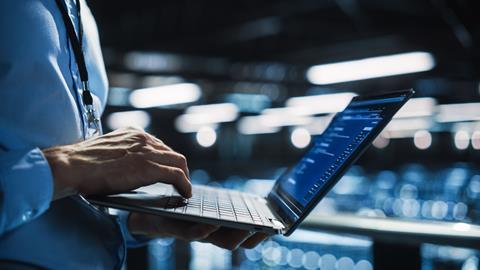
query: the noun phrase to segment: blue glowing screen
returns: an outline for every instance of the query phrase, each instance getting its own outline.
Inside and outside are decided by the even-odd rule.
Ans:
[[[373,100],[368,100],[352,101],[346,109],[342,112],[337,114],[324,132],[320,135],[314,137],[311,148],[296,165],[283,175],[279,181],[280,189],[298,204],[305,207],[315,196],[331,179],[357,148],[366,146],[363,142],[369,135],[382,121],[387,112],[398,109],[398,102],[403,102],[406,97],[400,97],[388,98]]]

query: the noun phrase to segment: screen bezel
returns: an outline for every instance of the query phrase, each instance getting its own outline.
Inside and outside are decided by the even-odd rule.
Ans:
[[[320,201],[333,187],[343,176],[353,163],[355,163],[359,158],[368,148],[374,140],[391,120],[395,114],[411,97],[414,93],[413,89],[400,91],[371,96],[357,96],[353,98],[349,105],[353,102],[399,97],[405,97],[405,99],[397,103],[383,119],[369,134],[344,162],[332,177],[303,209],[299,208],[294,199],[280,188],[280,181],[296,164],[289,167],[277,180],[274,186],[266,198],[270,205],[283,221],[287,227],[287,231],[283,234],[287,236],[291,234]],[[293,215],[299,218],[296,221],[289,218]],[[311,147],[303,153],[307,154]],[[337,117],[335,116],[332,122]],[[300,158],[297,163],[302,159]]]

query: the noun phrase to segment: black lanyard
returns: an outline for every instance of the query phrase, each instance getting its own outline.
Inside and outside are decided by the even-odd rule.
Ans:
[[[73,49],[74,54],[80,74],[80,78],[82,82],[82,100],[85,106],[93,106],[93,100],[88,84],[88,73],[83,52],[83,28],[81,19],[80,8],[80,0],[76,0],[77,13],[78,21],[78,39],[73,23],[68,14],[65,3],[61,0],[55,0],[62,14],[63,19],[66,27],[68,36]]]

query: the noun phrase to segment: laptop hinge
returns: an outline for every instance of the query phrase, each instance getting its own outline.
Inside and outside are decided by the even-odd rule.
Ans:
[[[288,222],[277,212],[280,211],[281,211],[278,206],[276,208],[270,200],[266,199],[265,198],[267,206],[270,210],[270,212],[274,215],[275,219],[270,219],[270,221],[275,225],[279,225],[274,223],[279,223],[284,227],[284,231],[282,232],[286,232],[290,226]],[[290,207],[283,202],[278,200],[276,200],[280,203],[292,213],[298,218],[293,212]]]

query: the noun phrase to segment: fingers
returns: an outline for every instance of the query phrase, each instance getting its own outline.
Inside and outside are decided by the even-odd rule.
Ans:
[[[180,238],[184,239],[182,240],[191,241],[196,241],[201,240],[206,238],[214,232],[219,229],[219,226],[207,224],[196,224],[196,225],[189,227],[183,234],[182,232],[183,238],[181,235]]]
[[[140,234],[150,237],[173,237],[187,241],[196,241],[204,239],[214,232],[219,229],[219,226],[207,224],[202,224],[164,217],[144,214],[131,214],[130,231],[133,232],[140,232]],[[148,223],[147,227],[145,223]]]
[[[140,130],[133,128],[118,131],[130,133],[134,140],[134,141],[129,150],[138,154],[135,156],[145,163],[148,171],[144,173],[150,178],[146,179],[148,185],[159,181],[162,182],[174,185],[182,196],[189,198],[191,195],[191,184],[189,180],[189,172],[185,156],[175,152],[161,141],[152,135]]]
[[[186,157],[178,153],[171,151],[160,151],[156,149],[151,149],[148,154],[147,152],[146,158],[159,164],[165,165],[182,169],[186,176],[189,177],[189,172]]]
[[[270,236],[270,235],[263,233],[256,233],[242,243],[241,246],[241,247],[249,249],[253,248],[266,239]]]
[[[149,141],[155,149],[162,150],[168,150],[173,151],[172,148],[171,148],[162,141],[151,134],[147,133],[146,134],[148,135],[148,139]]]
[[[192,195],[192,186],[186,175],[182,169],[159,164],[155,162],[151,161],[146,161],[146,164],[144,174],[144,178],[147,182],[144,185],[152,184],[157,182],[161,182],[173,185],[183,197],[190,198]]]
[[[215,225],[197,223],[176,219],[152,215],[136,213],[130,214],[129,228],[131,232],[150,237],[173,237],[187,241],[196,241],[207,242],[225,249],[234,250],[241,246],[244,248],[253,248],[261,242],[265,240],[269,235],[262,233],[256,233],[248,231],[222,227]]]
[[[208,242],[225,249],[233,250],[237,249],[240,245],[250,237],[254,233],[248,231],[222,227],[218,230],[214,232],[204,239],[204,242]]]
[[[162,219],[157,227],[169,236],[173,237],[187,241],[196,241],[204,239],[217,230],[219,227],[215,225],[205,224],[200,224],[181,220],[175,219],[166,218],[162,218]]]

